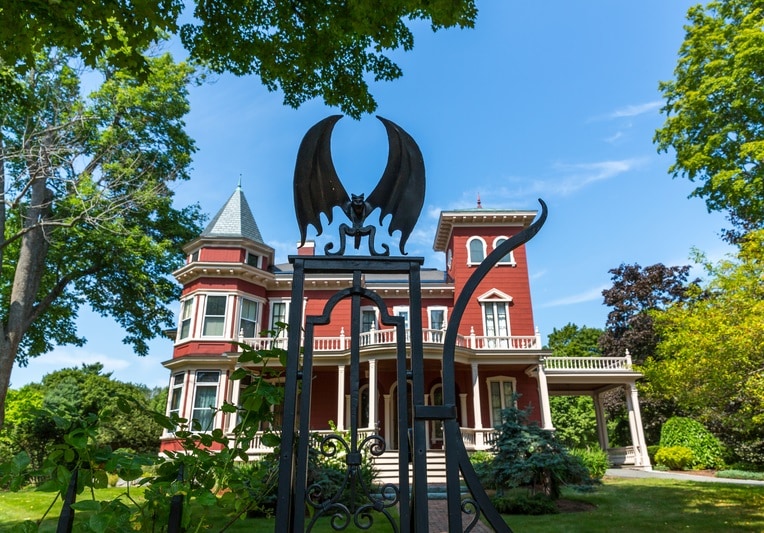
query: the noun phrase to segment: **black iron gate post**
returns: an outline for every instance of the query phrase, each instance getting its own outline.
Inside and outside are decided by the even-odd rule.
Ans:
[[[352,285],[330,297],[321,316],[302,316],[302,305],[292,305],[290,312],[290,324],[305,324],[304,338],[299,327],[290,328],[285,387],[285,395],[280,462],[276,531],[304,531],[306,527],[305,510],[311,506],[313,517],[307,527],[309,531],[318,517],[331,515],[341,530],[349,521],[371,523],[373,511],[380,513],[392,524],[395,531],[427,531],[427,513],[416,507],[418,501],[426,510],[427,492],[426,433],[423,419],[407,420],[408,405],[424,406],[420,276],[421,258],[403,258],[292,256],[290,260],[294,266],[292,302],[303,301],[304,277],[312,273],[343,273],[352,275]],[[352,493],[361,497],[361,501],[343,502],[340,494],[324,494],[321,486],[308,484],[308,464],[311,451],[310,420],[314,327],[329,323],[332,311],[341,300],[350,298],[351,304],[350,385],[349,439],[345,441],[341,435],[330,435],[321,440],[315,452],[333,456],[340,447],[345,453],[347,468],[344,488],[350,484]],[[366,485],[360,474],[363,455],[380,456],[386,448],[384,439],[377,433],[360,438],[358,425],[361,337],[360,307],[363,299],[373,302],[379,311],[381,324],[396,327],[396,356],[398,388],[398,425],[399,483],[384,485],[377,490]],[[363,286],[363,275],[369,273],[405,274],[409,277],[411,330],[421,332],[411,336],[411,369],[407,358],[405,321],[402,317],[390,316],[383,298]],[[408,456],[413,456],[413,495],[409,493]],[[394,523],[386,509],[398,506],[399,524]],[[412,398],[408,397],[406,381],[412,380]],[[413,443],[408,442],[408,433],[413,423]],[[298,418],[296,407],[300,405]]]

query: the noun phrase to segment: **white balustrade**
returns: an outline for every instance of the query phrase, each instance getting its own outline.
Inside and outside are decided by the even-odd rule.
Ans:
[[[456,340],[456,346],[478,350],[529,350],[541,348],[538,336],[477,336],[473,334],[469,336],[457,335]],[[397,330],[392,328],[364,332],[360,334],[360,346],[365,347],[380,345],[394,345],[397,341]],[[332,337],[314,337],[314,352],[327,352],[346,351],[350,349],[350,338],[341,332],[340,336]],[[287,349],[287,337],[272,338],[267,336],[261,338],[246,338],[240,340],[258,350],[267,350],[275,348]],[[437,329],[422,329],[422,343],[442,345],[445,341],[446,331]],[[406,342],[410,343],[410,330],[406,330]]]
[[[631,363],[630,358],[626,357],[548,357],[544,359],[544,370],[548,373],[554,373],[555,371],[566,372],[600,372],[631,371]]]

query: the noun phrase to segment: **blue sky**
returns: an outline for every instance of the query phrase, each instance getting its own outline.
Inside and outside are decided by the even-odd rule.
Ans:
[[[424,209],[406,251],[426,257],[426,266],[444,268],[444,257],[431,250],[439,210],[475,207],[478,194],[485,208],[536,209],[539,196],[549,205],[549,219],[540,234],[527,245],[536,324],[544,337],[568,323],[603,328],[608,310],[602,303],[601,291],[611,285],[609,270],[623,263],[686,265],[693,246],[716,258],[730,251],[718,236],[726,221],[718,214],[708,214],[702,199],[687,199],[693,184],[668,176],[671,154],[658,154],[651,138],[662,122],[658,81],[671,79],[682,38],[687,8],[695,2],[673,0],[554,2],[480,2],[476,29],[431,32],[427,23],[415,23],[415,49],[391,55],[404,71],[402,80],[370,84],[379,105],[377,113],[398,123],[416,139],[424,155],[428,182]],[[239,178],[264,238],[277,250],[277,261],[286,261],[299,237],[292,204],[292,176],[299,142],[309,127],[335,110],[313,100],[297,110],[282,106],[280,93],[268,93],[256,79],[223,75],[191,91],[192,109],[186,124],[197,145],[191,180],[176,185],[177,205],[198,202],[210,218],[234,191]],[[172,357],[171,341],[153,340],[149,357],[141,358],[120,341],[124,334],[113,321],[82,310],[79,330],[89,341],[85,348],[60,347],[12,373],[12,387],[18,387],[56,369],[100,360],[118,380],[166,386],[168,374],[160,362]],[[333,156],[339,175],[349,192],[370,192],[380,177],[388,154],[384,127],[370,115],[356,121],[346,117],[337,124],[333,138]]]

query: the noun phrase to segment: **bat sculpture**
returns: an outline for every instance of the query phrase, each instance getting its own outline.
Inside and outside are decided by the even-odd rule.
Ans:
[[[378,184],[367,198],[362,194],[349,196],[339,179],[331,158],[331,134],[335,124],[343,115],[334,115],[321,120],[307,132],[299,148],[294,177],[294,195],[295,209],[301,237],[301,247],[306,241],[307,225],[313,225],[320,236],[323,230],[320,216],[323,212],[331,225],[333,208],[338,205],[350,221],[350,225],[344,223],[339,226],[340,240],[340,249],[332,254],[333,243],[325,245],[326,255],[344,255],[346,237],[354,237],[354,247],[358,250],[362,236],[369,236],[369,248],[371,255],[390,255],[389,246],[382,244],[383,252],[376,251],[374,245],[376,229],[374,225],[364,225],[367,218],[376,208],[380,209],[380,226],[386,216],[390,214],[389,235],[399,229],[401,233],[399,244],[400,252],[405,255],[405,245],[417,221],[423,205],[425,188],[425,172],[422,154],[413,138],[401,128],[392,122],[381,117],[376,117],[385,125],[389,143],[389,154],[385,170]]]

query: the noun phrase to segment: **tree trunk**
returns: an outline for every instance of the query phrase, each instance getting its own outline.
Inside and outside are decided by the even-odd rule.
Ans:
[[[53,195],[44,178],[33,179],[31,190],[31,199],[29,207],[23,218],[24,228],[30,228],[21,239],[19,256],[16,267],[7,316],[7,321],[0,330],[3,335],[0,341],[0,428],[4,422],[5,402],[7,391],[10,385],[11,372],[22,339],[32,322],[31,318],[44,270],[46,256],[49,248],[48,237],[44,230],[44,223],[49,217]]]

